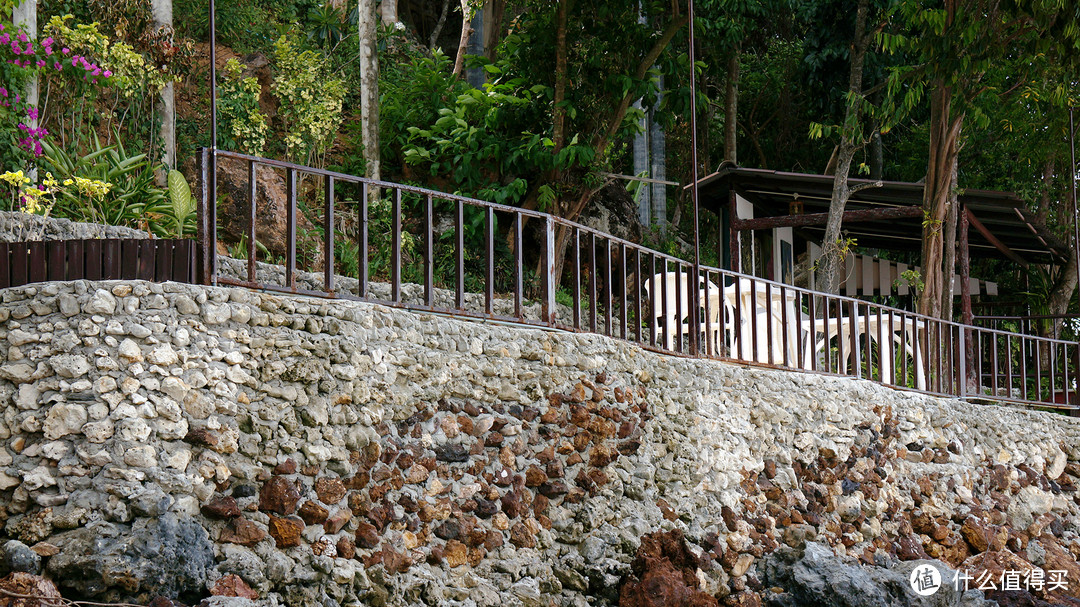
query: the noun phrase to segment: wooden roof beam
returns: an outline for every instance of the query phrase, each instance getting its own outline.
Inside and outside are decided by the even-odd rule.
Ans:
[[[814,213],[808,214],[779,216],[750,219],[737,219],[732,223],[732,227],[737,230],[745,230],[768,229],[782,227],[796,227],[816,225],[826,225],[828,218],[828,213]],[[869,209],[845,211],[842,218],[843,223],[871,222],[902,218],[923,217],[922,207],[910,206]]]
[[[996,237],[977,219],[971,209],[964,209],[972,227],[979,231],[981,235],[1010,260],[1014,261],[1027,270],[1029,263],[1021,257]]]

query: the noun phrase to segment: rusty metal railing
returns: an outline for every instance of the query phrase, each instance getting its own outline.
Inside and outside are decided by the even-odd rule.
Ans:
[[[860,378],[930,394],[1077,410],[1078,343],[959,324],[841,296],[822,293],[686,261],[549,214],[419,188],[219,150],[214,164],[207,149],[201,155],[203,199],[199,223],[200,281],[315,296],[363,300],[396,307],[602,335],[623,339],[655,352],[711,358],[791,370]],[[217,192],[209,192],[208,167],[226,162],[242,164],[249,176],[244,201],[243,247],[234,250],[234,259],[217,256]],[[283,176],[287,191],[284,251],[264,253],[260,262],[257,239],[259,171],[274,170]],[[318,233],[309,251],[299,244],[305,233]]]

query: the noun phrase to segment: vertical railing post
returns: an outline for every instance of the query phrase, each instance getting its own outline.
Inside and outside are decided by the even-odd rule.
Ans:
[[[969,352],[967,351],[968,335],[969,327],[965,324],[957,325],[959,337],[959,361],[957,374],[959,378],[958,395],[961,399],[965,398],[968,390],[968,384],[969,372],[968,368]]]
[[[433,307],[435,290],[434,281],[434,239],[435,235],[434,226],[434,208],[433,198],[430,193],[426,198],[425,209],[425,219],[424,223],[425,227],[425,251],[424,258],[425,290],[424,295],[425,305],[429,307]]]
[[[358,240],[359,267],[358,286],[358,297],[365,300],[368,296],[369,259],[368,242],[368,229],[369,219],[368,215],[369,201],[369,182],[363,181],[361,188],[361,195],[358,212],[359,217]]]
[[[248,261],[247,265],[248,275],[248,281],[252,283],[256,283],[256,267],[257,233],[256,229],[257,221],[257,171],[255,161],[249,161],[248,169],[249,187],[248,230],[247,234],[248,242]]]
[[[401,209],[401,189],[395,189],[395,194],[392,200],[392,207],[391,211],[392,219],[392,234],[391,301],[397,303],[401,303],[401,273],[402,267],[401,250],[402,232]]]
[[[555,254],[555,231],[554,218],[548,214],[545,218],[545,242],[544,285],[543,320],[548,326],[554,326],[556,322],[556,298],[557,278],[555,274]],[[575,328],[577,328],[577,296],[575,292]],[[575,243],[575,279],[577,275],[577,256]]]
[[[209,148],[201,148],[197,157],[199,180],[199,195],[197,222],[197,283],[204,285],[209,285],[211,276],[210,263],[211,265],[209,237],[210,199],[209,174]]]
[[[289,168],[287,172],[287,227],[286,278],[287,287],[291,290],[296,291],[296,262],[297,244],[296,240],[297,230],[297,177],[295,169]]]
[[[327,176],[325,184],[326,190],[326,207],[324,221],[324,258],[325,262],[324,275],[324,288],[327,293],[333,294],[335,290],[334,285],[334,269],[335,264],[334,251],[334,228],[335,224],[334,213],[335,185],[333,176]]]

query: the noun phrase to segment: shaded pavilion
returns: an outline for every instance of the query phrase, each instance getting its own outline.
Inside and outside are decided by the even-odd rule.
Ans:
[[[795,259],[819,246],[823,240],[834,179],[830,176],[735,167],[727,163],[698,182],[700,207],[718,215],[720,229],[717,258],[725,268],[792,284]],[[961,306],[964,323],[972,323],[970,258],[993,258],[1009,260],[1025,268],[1032,264],[1050,265],[1065,263],[1069,248],[1048,230],[1015,193],[967,189],[959,197],[957,256],[960,276]],[[861,248],[920,252],[923,217],[923,183],[881,181],[879,185],[859,190],[848,201],[842,222],[843,230]],[[873,180],[850,178],[851,187],[879,183]]]

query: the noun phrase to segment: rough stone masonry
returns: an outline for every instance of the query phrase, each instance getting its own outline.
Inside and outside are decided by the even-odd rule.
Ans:
[[[647,584],[634,556],[646,535],[671,531],[686,539],[680,558],[693,591],[721,604],[788,604],[833,582],[797,568],[830,556],[881,568],[930,557],[952,568],[1066,570],[1072,587],[1034,593],[1033,601],[1067,602],[1080,586],[1080,497],[1080,421],[1054,414],[978,405],[887,389],[870,382],[775,371],[656,355],[608,338],[493,326],[396,311],[370,304],[275,296],[243,290],[172,284],[78,281],[0,291],[0,484],[3,532],[0,569],[46,575],[70,598],[148,602],[158,595],[192,604],[212,594],[265,605],[614,605],[626,584]]]

